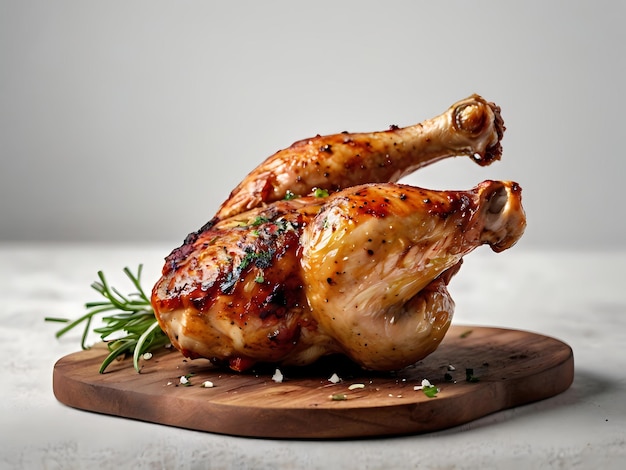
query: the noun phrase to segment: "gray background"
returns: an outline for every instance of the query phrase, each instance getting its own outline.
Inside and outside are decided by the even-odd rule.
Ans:
[[[391,124],[410,125],[443,112],[450,104],[475,92],[501,105],[506,125],[503,160],[483,169],[464,158],[442,162],[407,178],[404,182],[437,189],[466,189],[485,179],[512,179],[522,184],[529,226],[521,245],[546,249],[621,247],[626,226],[621,186],[624,172],[624,86],[625,2],[379,1],[309,2],[21,1],[0,1],[0,240],[37,241],[135,241],[179,244],[187,233],[205,224],[238,181],[267,156],[303,137],[342,131],[384,130]]]

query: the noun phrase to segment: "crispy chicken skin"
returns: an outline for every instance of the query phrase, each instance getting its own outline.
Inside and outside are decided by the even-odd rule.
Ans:
[[[497,252],[512,246],[524,232],[525,219],[521,204],[521,190],[516,183],[487,181],[468,191],[432,191],[391,183],[362,185],[341,190],[326,198],[309,197],[275,203],[215,224],[196,237],[187,256],[165,266],[163,276],[154,288],[153,302],[161,327],[168,333],[174,346],[189,357],[203,357],[228,364],[235,370],[245,370],[260,361],[304,366],[329,353],[343,353],[368,370],[397,370],[426,356],[436,348],[450,325],[454,304],[445,287],[459,267],[463,256],[485,243]]]
[[[297,195],[307,195],[315,187],[333,191],[359,184],[379,182],[395,182],[418,169],[444,158],[463,155],[471,157],[480,165],[487,165],[501,158],[501,139],[505,130],[499,107],[477,95],[473,95],[454,104],[443,114],[415,125],[403,128],[393,126],[387,131],[367,133],[343,133],[326,136],[318,136],[299,141],[271,156],[248,175],[231,193],[218,210],[216,218],[223,219],[264,204],[284,199],[288,191]]]
[[[487,244],[495,251],[501,251],[515,244],[525,229],[525,218],[521,203],[521,190],[515,182],[486,181],[470,191],[431,191],[407,186],[383,184],[355,187],[337,193],[305,229],[301,239],[303,272],[308,303],[321,330],[327,331],[341,345],[341,351],[366,368],[380,370],[393,370],[413,363],[435,350],[450,325],[454,306],[445,286],[459,268],[463,257],[480,245]]]
[[[152,302],[159,324],[177,349],[190,358],[203,357],[241,372],[260,362],[290,365],[308,365],[325,355],[339,352],[368,370],[396,370],[419,361],[437,348],[450,324],[455,306],[446,287],[460,267],[464,256],[485,243],[498,252],[513,246],[522,235],[526,225],[519,186],[514,182],[486,181],[467,191],[433,191],[396,183],[412,171],[446,157],[466,154],[483,166],[501,158],[500,140],[505,129],[497,106],[475,95],[452,105],[444,114],[414,126],[373,133],[320,136],[298,142],[268,158],[245,178],[206,225],[191,234],[166,259],[162,275],[152,291]],[[314,188],[327,189],[329,196],[315,197]]]

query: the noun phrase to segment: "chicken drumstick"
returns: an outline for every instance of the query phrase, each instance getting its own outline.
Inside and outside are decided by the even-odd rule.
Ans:
[[[334,191],[359,184],[375,182],[395,182],[418,169],[447,157],[465,155],[471,157],[480,165],[487,165],[501,157],[500,141],[505,130],[499,107],[475,94],[454,104],[443,114],[415,125],[403,128],[393,127],[386,131],[367,133],[343,133],[327,136],[318,136],[300,141],[274,154],[250,173],[233,191],[217,212],[216,219],[223,219],[266,203],[284,199],[288,190],[297,195],[307,195],[314,187]]]

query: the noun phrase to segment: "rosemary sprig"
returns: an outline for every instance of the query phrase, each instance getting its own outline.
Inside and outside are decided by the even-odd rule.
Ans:
[[[134,368],[140,373],[139,358],[145,353],[169,343],[169,339],[159,326],[148,298],[141,286],[141,275],[143,266],[139,264],[136,275],[128,268],[124,268],[124,272],[137,291],[126,296],[122,294],[115,288],[109,285],[102,271],[98,272],[99,281],[95,282],[90,286],[105,298],[101,301],[89,302],[85,304],[86,313],[73,321],[68,319],[46,317],[46,321],[67,323],[68,324],[57,332],[55,337],[59,338],[82,323],[84,327],[81,342],[82,349],[90,349],[86,342],[94,316],[108,312],[114,312],[101,318],[104,326],[93,329],[107,345],[109,353],[100,366],[99,372],[103,373],[108,366],[119,357],[127,357],[132,355]]]

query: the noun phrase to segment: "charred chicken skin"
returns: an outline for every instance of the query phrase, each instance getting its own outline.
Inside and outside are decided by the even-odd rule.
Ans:
[[[322,197],[309,195],[287,200],[276,195],[290,190],[287,183],[280,191],[258,193],[246,183],[255,174],[267,174],[268,163],[284,158],[273,156],[245,179],[208,225],[191,235],[167,257],[162,276],[153,289],[152,302],[159,323],[177,349],[190,358],[204,357],[242,372],[259,362],[292,365],[309,365],[324,355],[339,353],[370,370],[396,370],[419,361],[437,348],[450,324],[455,306],[446,287],[460,267],[464,256],[485,243],[498,252],[513,246],[522,235],[526,224],[519,186],[514,182],[486,181],[467,191],[435,191],[389,182],[408,171],[452,153],[432,150],[446,145],[431,142],[456,133],[444,125],[431,135],[421,158],[401,139],[396,141],[392,167],[375,164],[359,176],[348,170],[348,183],[341,183],[346,167],[334,160],[335,169],[327,172],[334,181],[330,195]],[[496,107],[475,96],[451,108],[449,126],[471,121],[475,141],[468,138],[459,154],[472,155],[482,164],[499,157],[503,126]],[[320,155],[305,151],[294,158],[301,162],[298,192],[308,193],[319,183],[318,166],[328,164],[325,150]],[[292,167],[286,165],[284,178],[274,172],[272,181],[293,181]],[[358,153],[367,146],[367,134],[358,134]],[[339,161],[351,161],[348,150],[343,150]],[[468,118],[478,108],[482,117]]]

